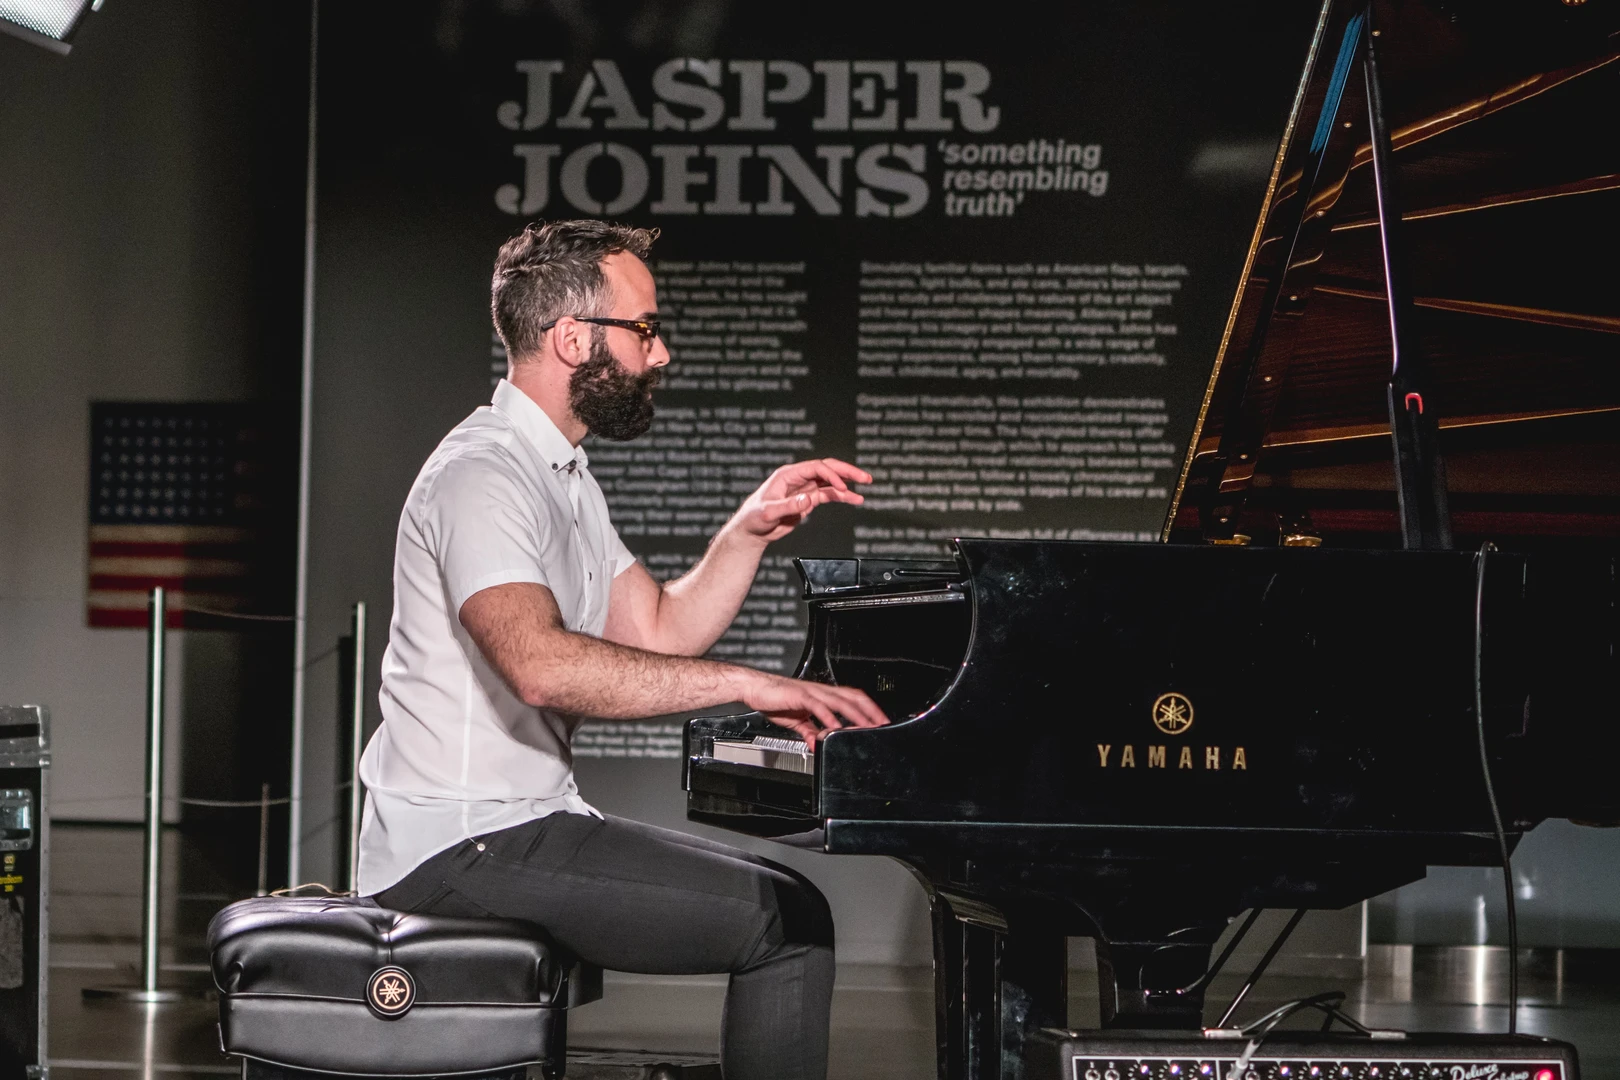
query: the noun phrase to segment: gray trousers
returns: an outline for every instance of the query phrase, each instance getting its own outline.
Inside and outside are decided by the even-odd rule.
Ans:
[[[721,1056],[725,1080],[824,1080],[827,1064],[828,1023],[834,972],[833,926],[826,900],[809,881],[790,869],[742,851],[688,835],[622,819],[556,813],[541,819],[467,840],[429,859],[375,899],[387,908],[412,912],[514,918],[539,923],[558,945],[582,960],[612,970],[658,974],[730,973],[722,1027]]]

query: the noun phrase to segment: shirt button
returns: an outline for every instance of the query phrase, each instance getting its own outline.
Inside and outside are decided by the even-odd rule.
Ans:
[[[482,842],[478,842],[476,845],[477,850],[481,852],[485,851],[486,845]]]

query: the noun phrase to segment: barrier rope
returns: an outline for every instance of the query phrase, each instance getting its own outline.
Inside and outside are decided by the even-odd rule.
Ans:
[[[165,608],[168,613],[196,614],[216,618],[253,622],[292,623],[297,621],[297,616],[242,613],[193,605],[172,605]],[[266,799],[261,798],[236,800],[181,797],[177,800],[180,805],[207,808],[259,808],[290,805],[290,795]],[[144,791],[130,794],[63,799],[51,798],[51,807],[112,803],[146,798]],[[339,646],[334,646],[305,660],[306,669],[337,653]],[[353,781],[345,781],[330,790],[335,794],[345,791],[353,786]]]
[[[300,616],[240,612],[186,604],[168,606],[166,589],[154,586],[149,597],[148,645],[151,652],[150,668],[156,688],[149,695],[147,715],[149,754],[156,760],[148,762],[147,790],[141,793],[51,800],[51,809],[147,799],[145,825],[148,830],[161,825],[161,810],[151,804],[154,797],[160,797],[163,771],[160,755],[153,752],[161,746],[163,666],[165,637],[171,613],[245,624],[304,624],[307,620]],[[270,807],[291,806],[292,796],[270,797],[270,783],[264,782],[257,799],[217,799],[180,796],[174,800],[178,805],[214,809],[255,809],[259,810],[258,897],[267,895]],[[159,903],[161,845],[149,845],[144,863],[146,909],[154,913]],[[154,918],[148,918],[142,932],[143,976],[149,990],[155,983],[157,964],[157,925]],[[364,663],[364,602],[355,605],[354,652],[358,661]],[[304,670],[340,652],[342,639],[315,657],[299,656],[297,661]],[[328,789],[328,793],[354,792],[358,781],[348,779]],[[299,836],[307,834],[294,819],[289,844],[295,853]],[[342,808],[314,827],[317,832],[338,821],[344,814]],[[356,700],[353,720],[357,736],[363,720],[360,701]],[[357,694],[364,669],[355,672]],[[196,629],[220,629],[203,622]],[[293,886],[293,894],[310,886]],[[321,889],[331,896],[334,892],[322,884]]]
[[[228,611],[188,605],[169,606],[166,611],[204,615],[212,617],[250,621],[289,623],[297,621],[297,617],[293,615],[263,615]]]
[[[176,800],[178,804],[210,808],[260,808],[266,806],[281,806],[290,804],[290,797],[283,796],[267,799],[254,799],[232,800],[181,797]],[[132,794],[68,799],[51,798],[50,804],[52,808],[66,805],[116,802],[145,799],[144,791]],[[353,781],[344,781],[330,790],[335,794],[347,790],[353,786]]]

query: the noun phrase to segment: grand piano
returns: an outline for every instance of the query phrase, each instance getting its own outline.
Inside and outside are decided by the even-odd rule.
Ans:
[[[1023,1077],[1041,1031],[1066,1026],[1066,937],[1096,939],[1105,1030],[1200,1031],[1215,941],[1246,908],[1336,909],[1420,878],[1431,865],[1498,865],[1523,833],[1548,817],[1620,823],[1614,691],[1620,626],[1620,317],[1612,262],[1620,230],[1620,10],[1604,0],[1348,2],[1325,3],[1159,545],[956,539],[950,560],[800,559],[810,629],[799,676],[866,689],[896,722],[886,728],[834,731],[809,755],[756,713],[702,716],[687,724],[684,775],[690,819],[764,837],[808,836],[826,852],[893,855],[917,873],[932,901],[941,1078]]]

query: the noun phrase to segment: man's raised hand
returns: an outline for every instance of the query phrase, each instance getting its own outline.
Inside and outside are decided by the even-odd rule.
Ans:
[[[744,502],[732,520],[733,525],[748,534],[768,543],[785,536],[800,524],[818,505],[834,502],[860,505],[865,497],[850,489],[850,483],[870,483],[873,478],[865,471],[838,459],[823,458],[781,466]]]

